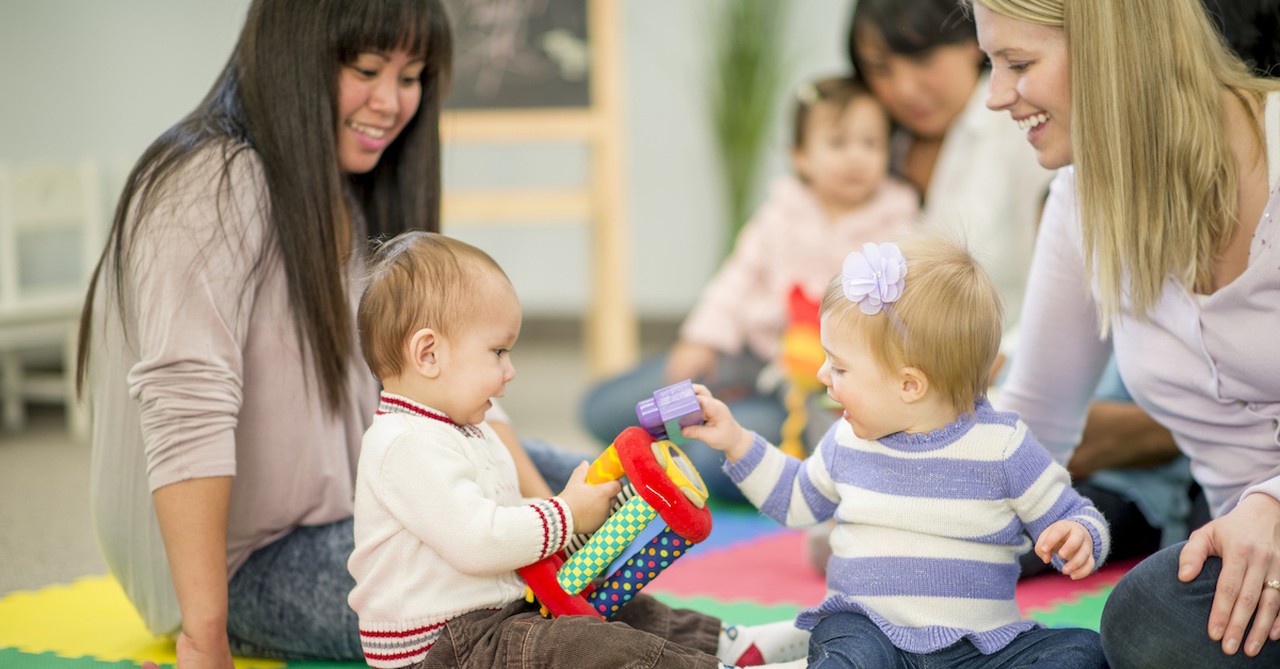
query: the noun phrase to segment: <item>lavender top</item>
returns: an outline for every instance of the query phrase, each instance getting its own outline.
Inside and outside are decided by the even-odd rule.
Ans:
[[[1238,278],[1209,295],[1196,294],[1171,277],[1148,319],[1135,319],[1126,312],[1114,320],[1112,341],[1099,340],[1094,293],[1083,280],[1083,253],[1073,167],[1062,170],[1054,181],[1047,201],[1023,314],[1022,339],[1000,399],[1001,406],[1019,412],[1061,462],[1066,460],[1080,439],[1090,395],[1113,347],[1121,376],[1137,403],[1172,433],[1180,449],[1191,459],[1193,476],[1203,488],[1215,517],[1232,510],[1244,495],[1260,492],[1280,500],[1280,348],[1275,337],[1280,331],[1280,201],[1280,94],[1269,95],[1265,113],[1271,195],[1251,242],[1247,268]]]

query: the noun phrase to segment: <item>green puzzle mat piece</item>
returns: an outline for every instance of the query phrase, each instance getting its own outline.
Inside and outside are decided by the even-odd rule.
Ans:
[[[1060,602],[1050,609],[1029,612],[1028,616],[1049,627],[1057,628],[1070,627],[1081,627],[1098,631],[1103,608],[1112,589],[1108,587],[1103,590],[1082,596],[1075,600]]]

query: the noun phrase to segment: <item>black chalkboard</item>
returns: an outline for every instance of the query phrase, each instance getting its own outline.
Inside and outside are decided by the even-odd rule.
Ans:
[[[586,107],[590,105],[590,54],[587,30],[587,0],[446,0],[454,31],[455,52],[452,87],[445,106],[452,109],[512,109],[566,107]]]

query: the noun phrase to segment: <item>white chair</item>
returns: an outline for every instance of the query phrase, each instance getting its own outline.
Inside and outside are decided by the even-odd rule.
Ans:
[[[74,385],[77,322],[89,275],[100,251],[103,230],[99,172],[94,162],[86,160],[74,164],[7,167],[0,164],[0,402],[0,425],[6,430],[19,430],[25,426],[27,401],[65,403],[69,428],[73,436],[81,440],[88,435],[88,418],[83,404],[76,400]],[[57,351],[61,368],[51,372],[31,368],[41,351]]]

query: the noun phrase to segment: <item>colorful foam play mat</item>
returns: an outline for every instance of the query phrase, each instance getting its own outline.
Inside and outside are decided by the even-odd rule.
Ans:
[[[714,514],[714,528],[710,537],[659,575],[645,590],[672,605],[699,610],[735,623],[753,624],[793,618],[800,609],[819,602],[825,591],[823,579],[808,565],[804,532],[783,529],[748,507],[718,507]],[[174,665],[173,640],[150,636],[118,585],[108,576],[87,576],[69,584],[46,587],[36,591],[12,593],[0,599],[0,667],[7,669],[129,669],[148,661],[170,666]],[[1056,573],[1027,579],[1017,586],[1017,599],[1023,614],[1052,627],[1084,627],[1097,629],[1103,605],[1112,587],[1134,562],[1107,565],[1092,576],[1075,582]],[[298,662],[237,658],[238,669],[330,669],[362,667],[364,663]]]

